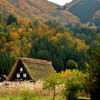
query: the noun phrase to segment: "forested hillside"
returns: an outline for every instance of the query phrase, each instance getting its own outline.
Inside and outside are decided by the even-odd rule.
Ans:
[[[24,57],[28,57],[41,59],[48,60],[53,62],[53,65],[56,71],[59,72],[62,70],[64,70],[67,68],[72,68],[70,69],[77,68],[80,70],[85,70],[91,56],[90,50],[91,50],[94,48],[92,44],[97,44],[96,40],[99,35],[100,37],[100,31],[99,29],[77,28],[73,27],[69,29],[69,28],[60,22],[48,20],[49,21],[42,22],[39,20],[34,20],[36,19],[30,20],[26,20],[22,18],[16,18],[15,16],[11,15],[10,15],[7,17],[4,16],[3,13],[0,13],[0,63],[0,72],[2,69],[2,73],[1,71],[0,75],[7,73],[5,74],[8,74],[14,63],[16,57],[20,57],[18,56]],[[70,64],[71,66],[71,67],[69,66]],[[82,34],[82,38],[81,36]]]
[[[98,15],[100,18],[100,13],[97,11],[99,11],[100,9],[100,0],[74,0],[76,3],[76,1],[78,2],[73,5],[74,6],[69,7],[69,10],[67,11],[69,11],[73,14],[79,18],[82,23],[93,22],[97,25],[98,25],[98,22],[95,20],[98,20]],[[97,14],[96,15],[97,12],[99,13]]]
[[[29,18],[32,19],[36,18],[41,20],[44,21],[48,20],[52,19],[50,20],[55,20],[60,21],[66,24],[71,23],[79,23],[79,19],[71,13],[69,11],[61,10],[56,9],[60,7],[60,6],[47,1],[48,0],[0,0],[0,11],[2,11],[6,17],[8,14],[12,14],[16,16],[17,17],[29,19]]]
[[[74,25],[79,24],[80,26],[84,26],[84,24],[88,23],[89,22],[91,23],[86,26],[86,24],[85,27],[89,26],[93,23],[97,26],[99,27],[100,22],[99,18],[100,20],[100,0],[73,0],[72,2],[65,4],[67,5],[61,6],[60,6],[56,4],[50,2],[46,0],[0,0],[0,11],[3,12],[4,16],[9,16],[9,14],[13,14],[14,16],[22,18],[34,20],[32,19],[38,19],[42,21],[52,20],[56,20],[61,22],[67,25],[72,24]]]

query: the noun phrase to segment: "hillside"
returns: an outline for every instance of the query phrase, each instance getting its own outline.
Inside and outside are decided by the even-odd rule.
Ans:
[[[20,0],[22,1],[18,0],[0,0],[0,11],[4,13],[5,16],[9,16],[7,15],[12,14],[16,16],[17,17],[22,18],[29,19],[29,18],[33,20],[36,19],[43,20],[41,21],[52,20],[56,20],[61,22],[65,24],[67,24],[74,23],[72,24],[80,23],[82,25],[81,23],[89,23],[87,22],[95,23],[96,26],[99,26],[100,20],[100,0],[73,0],[72,2],[68,3],[67,4],[63,6],[59,6],[59,5],[53,3],[46,0]]]
[[[98,10],[94,15],[92,20],[93,22],[93,24],[94,22],[96,26],[100,26],[100,10]]]
[[[93,22],[98,25],[96,19],[94,18],[99,18],[95,15],[98,15],[99,17],[100,13],[97,14],[97,13],[100,9],[100,0],[75,0],[70,4],[68,5],[70,5],[68,9],[69,13],[70,12],[79,18],[82,23],[86,23],[90,21],[91,22]]]
[[[60,7],[60,6],[47,1],[48,0],[0,0],[0,10],[5,14],[3,15],[12,14],[18,17],[25,18],[27,19],[28,18],[34,19],[35,18],[39,19],[43,21],[46,20],[51,20],[49,19],[55,20],[62,21],[60,22],[67,23],[79,23],[79,19],[71,13],[69,11],[61,10],[56,9]]]

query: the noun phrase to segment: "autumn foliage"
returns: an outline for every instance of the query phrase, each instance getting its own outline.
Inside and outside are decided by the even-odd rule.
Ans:
[[[68,30],[66,26],[60,22],[54,21],[49,21],[43,22],[39,20],[35,19],[31,20],[31,19],[26,20],[22,18],[17,18],[13,15],[9,15],[8,17],[4,18],[3,14],[1,12],[0,17],[0,51],[5,53],[5,54],[15,58],[19,56],[24,57],[28,57],[42,59],[54,62],[52,63],[54,67],[57,72],[61,72],[61,70],[66,70],[67,66],[66,63],[67,65],[68,60],[70,60],[70,59],[76,62],[77,64],[77,69],[82,70],[82,69],[86,69],[86,63],[88,63],[88,56],[87,51],[89,48],[89,46],[85,44],[85,41],[77,38],[69,31]],[[10,24],[6,24],[9,22],[10,20]],[[5,19],[7,20],[4,20]]]

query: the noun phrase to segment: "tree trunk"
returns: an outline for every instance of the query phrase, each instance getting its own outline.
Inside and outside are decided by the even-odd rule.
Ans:
[[[53,100],[55,100],[55,94],[56,96],[55,92],[55,88],[54,86],[53,95]]]

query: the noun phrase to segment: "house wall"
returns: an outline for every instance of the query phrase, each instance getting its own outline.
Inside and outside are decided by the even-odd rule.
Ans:
[[[18,81],[31,80],[31,79],[28,73],[27,72],[27,71],[22,63],[22,61],[20,59],[17,65],[16,69],[13,75],[12,76],[11,81]]]

